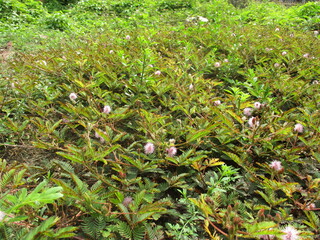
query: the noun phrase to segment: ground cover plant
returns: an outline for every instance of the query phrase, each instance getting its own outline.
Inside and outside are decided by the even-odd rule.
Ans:
[[[2,38],[0,87],[0,239],[197,239],[319,239],[320,159],[319,147],[320,137],[319,92],[320,62],[319,25],[320,3],[314,2],[288,8],[272,2],[242,2],[239,6],[233,1],[218,0],[214,1],[82,1],[76,2],[52,1],[44,2],[7,0],[0,3],[1,21]]]

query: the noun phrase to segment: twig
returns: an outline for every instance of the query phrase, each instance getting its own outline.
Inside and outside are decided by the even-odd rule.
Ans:
[[[17,145],[9,144],[1,143],[0,146],[16,147],[25,148],[37,148],[35,146],[25,145]]]
[[[224,232],[216,226],[208,219],[207,219],[212,227],[216,228],[214,229],[216,230],[225,236],[228,237],[228,234]]]

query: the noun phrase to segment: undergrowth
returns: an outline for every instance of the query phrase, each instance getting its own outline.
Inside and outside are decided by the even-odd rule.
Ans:
[[[319,239],[319,169],[320,165],[319,144],[320,140],[319,93],[319,3],[309,3],[289,8],[269,2],[262,3],[250,2],[237,9],[226,1],[138,1],[130,2],[78,1],[69,5],[64,2],[49,2],[45,4],[8,0],[1,3],[1,11],[16,9],[18,22],[9,14],[1,23],[5,43],[11,39],[15,48],[2,50],[0,81],[0,154],[0,239],[228,239]],[[31,5],[37,10],[30,21],[26,21],[24,9]],[[8,26],[17,28],[9,33]]]

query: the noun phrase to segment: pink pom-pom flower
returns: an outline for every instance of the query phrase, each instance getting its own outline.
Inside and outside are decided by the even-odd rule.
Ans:
[[[150,154],[154,153],[155,147],[153,143],[149,142],[144,146],[144,150],[145,154]]]
[[[286,234],[282,236],[282,239],[285,240],[296,240],[300,239],[299,234],[299,233],[295,228],[291,226],[287,226],[282,232]]]
[[[71,93],[69,96],[70,99],[73,100],[77,99],[77,94],[75,93]]]
[[[102,112],[106,114],[109,114],[111,111],[112,110],[110,106],[108,105],[104,106],[104,107]]]
[[[275,171],[280,172],[283,170],[282,163],[279,161],[275,161],[277,160],[273,161],[272,161],[269,166],[271,166],[269,167],[275,170]]]
[[[304,130],[304,128],[302,124],[298,123],[296,125],[295,123],[294,130],[295,132],[302,133]]]
[[[167,149],[168,156],[170,157],[174,157],[177,153],[177,148],[173,146],[171,146],[171,147]]]
[[[248,107],[243,110],[243,114],[246,116],[251,116],[253,111],[253,109]]]

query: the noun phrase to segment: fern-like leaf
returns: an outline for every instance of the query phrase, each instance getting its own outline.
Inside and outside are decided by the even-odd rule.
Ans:
[[[40,237],[41,234],[49,230],[59,219],[58,217],[51,217],[49,218],[43,222],[37,227],[33,229],[22,239],[27,240],[43,239],[44,238],[36,238],[38,234],[39,237]]]
[[[82,231],[87,234],[90,238],[96,240],[101,238],[102,234],[102,232],[105,228],[107,224],[107,222],[104,216],[98,215],[99,216],[95,216],[89,217],[84,219],[84,221],[82,225]]]
[[[2,189],[12,180],[16,170],[15,169],[11,169],[10,171],[6,173],[1,177],[0,186],[0,190]]]
[[[120,222],[118,225],[118,231],[121,236],[127,239],[131,239],[132,235],[132,232],[130,226],[125,222]]]
[[[145,233],[146,233],[146,229],[144,225],[142,224],[136,226],[135,227],[132,231],[132,239],[135,240],[140,240],[144,239]]]

